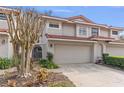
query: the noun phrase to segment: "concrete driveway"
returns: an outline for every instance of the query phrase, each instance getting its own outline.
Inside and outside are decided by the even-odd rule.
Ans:
[[[87,63],[89,64],[72,64],[60,65],[62,66],[58,69],[52,71],[58,72],[62,72],[64,75],[68,76],[68,77],[76,86],[81,87],[124,87],[124,71],[119,70],[110,68],[105,66],[98,65],[91,63]]]

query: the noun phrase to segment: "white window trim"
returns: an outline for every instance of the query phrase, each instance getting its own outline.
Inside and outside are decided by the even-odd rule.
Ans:
[[[88,27],[86,26],[86,35],[80,35],[79,32],[80,27],[85,27],[85,26],[76,25],[76,36],[81,37],[87,37],[88,35]]]
[[[111,29],[110,30],[110,37],[115,38],[117,40],[119,40],[120,39],[119,34],[119,33],[118,31],[118,35],[114,35],[113,36],[112,31],[116,31]]]
[[[49,21],[48,23],[47,21],[47,28],[50,29],[60,29],[58,30],[62,29],[62,23],[60,22]],[[59,28],[57,28],[49,27],[50,22],[53,23],[60,25],[59,26]]]
[[[101,32],[100,31],[100,27],[90,27],[91,31],[91,37],[92,35],[92,28],[97,28],[98,30],[98,35],[99,37]]]
[[[113,35],[111,36],[118,36],[119,34],[119,33],[116,35],[112,34],[114,33],[112,32],[116,30],[112,30],[111,34]],[[117,32],[118,32],[118,31],[117,30]]]

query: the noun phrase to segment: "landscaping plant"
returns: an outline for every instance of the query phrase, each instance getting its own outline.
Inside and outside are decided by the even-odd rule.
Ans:
[[[53,61],[53,54],[50,52],[47,53],[47,58],[49,61]]]
[[[53,69],[58,68],[58,65],[57,65],[51,61],[51,62],[47,59],[42,59],[38,62],[40,63],[42,67],[49,69]]]
[[[48,84],[48,87],[75,87],[75,86],[72,82],[68,81],[62,81],[58,82],[53,82]]]
[[[6,58],[0,58],[0,69],[7,69],[11,67],[12,65],[12,61],[10,59]]]
[[[104,56],[103,61],[104,59],[105,64],[116,66],[123,68],[124,68],[124,56],[111,56],[107,55],[109,56]]]
[[[53,54],[49,52],[47,54],[47,59],[42,59],[38,62],[40,63],[42,67],[49,69],[54,69],[60,67],[58,65],[53,62]]]
[[[37,79],[39,82],[43,82],[47,81],[48,77],[48,73],[47,69],[43,68],[42,67],[38,73],[37,78]]]

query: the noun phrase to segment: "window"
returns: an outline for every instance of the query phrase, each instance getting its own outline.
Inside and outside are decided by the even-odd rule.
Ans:
[[[86,27],[82,27],[80,28],[79,29],[79,35],[86,35],[87,33],[87,28]]]
[[[59,24],[49,23],[49,27],[52,28],[59,28]]]
[[[0,13],[0,19],[2,20],[6,20],[6,18],[5,14]]]
[[[100,29],[96,28],[92,28],[92,35],[94,36],[98,36],[98,32],[99,34],[98,30]]]
[[[118,35],[118,32],[116,31],[112,31],[113,36],[114,35]]]

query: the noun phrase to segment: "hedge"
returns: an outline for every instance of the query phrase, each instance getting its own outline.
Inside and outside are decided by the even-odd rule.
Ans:
[[[124,67],[124,56],[109,56],[109,54],[103,54],[103,60],[105,64],[116,66],[120,67]]]

